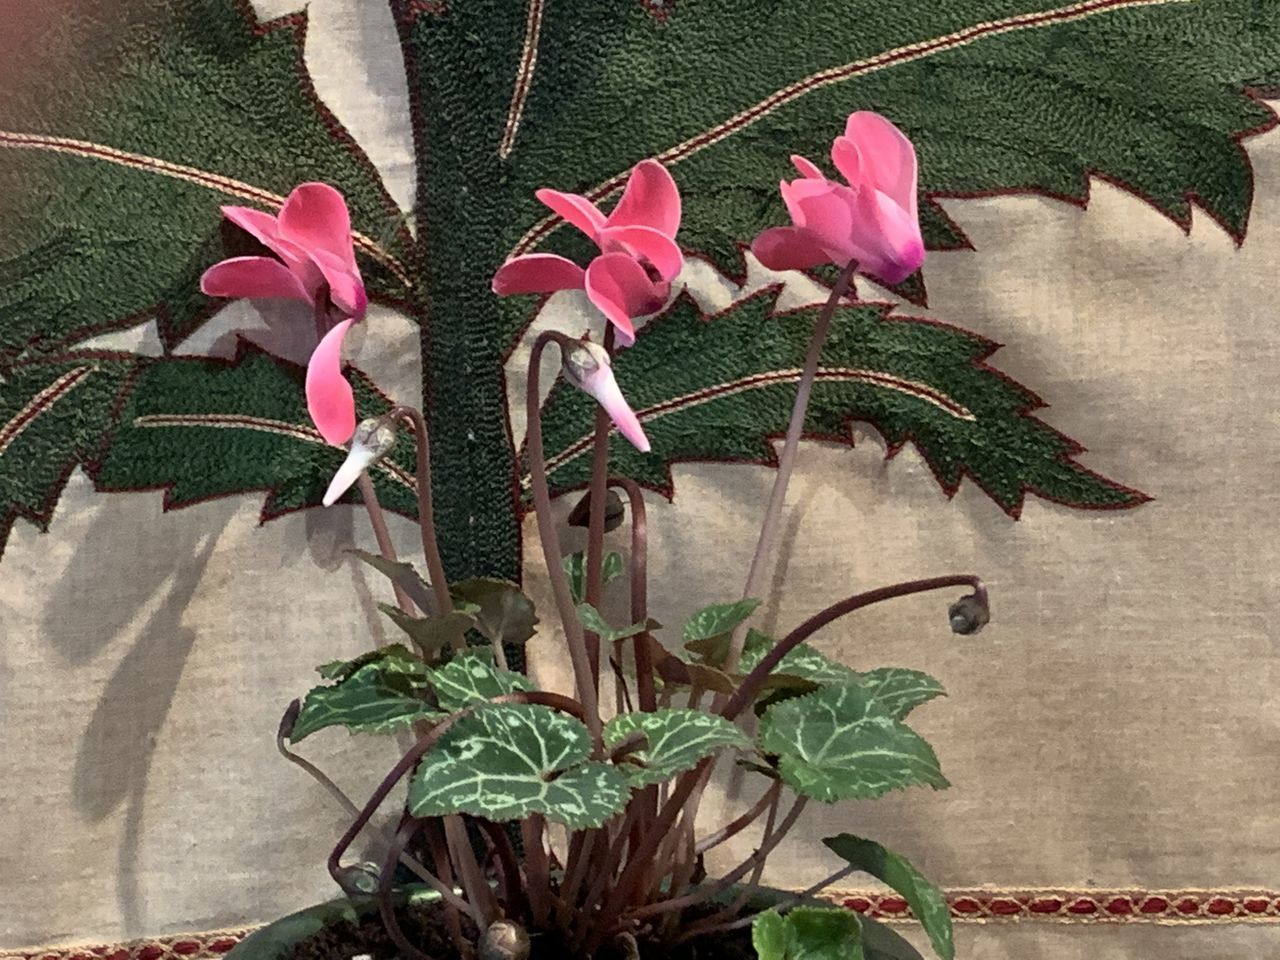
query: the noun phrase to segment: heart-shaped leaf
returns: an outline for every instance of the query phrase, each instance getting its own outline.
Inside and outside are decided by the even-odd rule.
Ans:
[[[420,660],[402,655],[396,647],[377,652],[377,656],[352,669],[350,663],[339,668],[327,664],[323,671],[340,677],[334,685],[314,687],[304,698],[301,709],[290,734],[290,740],[295,743],[317,731],[332,726],[343,726],[354,732],[388,733],[405,727],[417,721],[442,719],[445,715],[424,700],[427,684],[426,668]]]
[[[487,648],[463,651],[457,654],[445,666],[430,670],[430,682],[443,709],[452,711],[516,691],[532,690],[531,682],[523,675],[496,668],[491,651]]]
[[[924,783],[938,789],[948,786],[931,746],[904,724],[876,708],[860,682],[822,687],[816,692],[771,706],[763,716],[758,739],[764,752],[778,755],[780,776],[799,793],[827,803],[848,799],[871,799],[893,790]]]
[[[605,726],[604,737],[607,746],[616,746],[637,732],[646,735],[646,746],[630,753],[620,768],[633,787],[662,783],[693,767],[716,751],[727,748],[747,748],[751,742],[737,726],[722,717],[696,710],[682,709],[665,709],[654,712],[633,712],[616,716]]]
[[[409,787],[409,810],[416,816],[436,816],[460,812],[495,821],[515,820],[536,813],[575,830],[599,826],[624,808],[631,792],[624,777],[612,764],[589,760],[592,742],[584,723],[541,704],[486,704],[458,720],[423,758]]]

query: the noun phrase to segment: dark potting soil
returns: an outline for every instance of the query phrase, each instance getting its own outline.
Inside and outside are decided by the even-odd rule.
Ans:
[[[348,960],[361,955],[368,955],[374,960],[401,960],[401,954],[389,936],[379,917],[375,915],[360,922],[344,921],[332,925],[297,944],[290,960]],[[671,948],[650,942],[639,942],[641,960],[757,960],[751,943],[750,926],[739,930],[709,938],[690,941]],[[400,913],[401,928],[409,941],[437,960],[458,960],[458,955],[448,934],[442,911],[432,905]],[[534,934],[531,939],[531,960],[566,960],[570,955],[567,947],[557,934]],[[619,946],[606,946],[597,953],[594,960],[625,960],[625,951]],[[464,919],[464,932],[472,943],[476,941],[474,926]],[[698,910],[689,910],[685,915],[691,920],[697,919]]]

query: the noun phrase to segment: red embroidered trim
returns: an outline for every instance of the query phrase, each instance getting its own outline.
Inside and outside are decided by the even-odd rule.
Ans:
[[[1280,922],[1280,891],[1163,890],[1159,891],[1058,889],[1054,890],[960,890],[947,893],[953,920],[975,922],[1043,921],[1077,923],[1197,923]],[[896,894],[861,891],[844,891],[831,894],[830,898],[857,912],[886,921],[914,919],[906,900]]]
[[[953,890],[947,896],[953,920],[960,922],[1035,922],[1201,924],[1280,921],[1280,891],[1163,890],[1159,891],[1117,890]],[[137,940],[113,945],[30,948],[0,953],[0,960],[217,960],[257,928],[238,929]],[[855,890],[832,893],[829,898],[859,913],[890,922],[914,921],[913,915],[905,900],[896,894]]]

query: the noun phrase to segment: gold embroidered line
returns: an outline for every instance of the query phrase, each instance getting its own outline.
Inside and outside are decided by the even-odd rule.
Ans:
[[[976,422],[977,418],[969,409],[926,384],[874,370],[831,367],[819,369],[816,376],[816,382],[860,382],[893,390],[930,404],[959,420]],[[643,424],[674,412],[680,412],[714,400],[744,392],[798,381],[802,374],[802,368],[790,368],[744,378],[704,388],[637,411],[637,417]],[[585,453],[591,447],[592,435],[588,434],[549,459],[546,464],[548,475]],[[528,486],[527,477],[521,484]]]
[[[93,367],[83,366],[66,372],[40,391],[0,429],[0,457],[9,447],[39,416],[76,387],[92,372]]]
[[[523,49],[515,78],[511,102],[502,139],[497,153],[501,159],[506,159],[512,151],[536,66],[541,25],[544,9],[544,0],[529,0]]]
[[[207,413],[209,414],[163,414],[139,416],[133,420],[134,427],[151,428],[176,427],[198,427],[220,429],[245,429],[274,434],[327,447],[327,443],[315,428],[288,422],[244,415]],[[376,466],[399,483],[411,490],[417,489],[414,478],[406,471],[394,463],[383,459]]]
[[[1121,9],[1195,2],[1191,0],[1086,0],[1044,11],[1013,15],[1009,17],[977,24],[946,35],[898,47],[863,59],[820,71],[780,89],[724,121],[655,156],[666,165],[675,164],[762,119],[791,101],[821,88],[875,72],[897,64],[915,61],[937,53],[959,48],[989,37],[1012,32],[1072,22]],[[551,215],[538,222],[520,239],[507,258],[524,253],[563,223],[560,217]],[[586,192],[591,200],[598,202],[621,189],[630,171],[623,171]]]
[[[0,145],[23,149],[35,149],[106,161],[130,168],[143,170],[191,183],[278,211],[286,198],[268,190],[219,174],[184,165],[91,142],[61,137],[0,130]],[[353,241],[356,246],[385,266],[406,286],[412,285],[407,271],[398,260],[365,234],[353,231]]]

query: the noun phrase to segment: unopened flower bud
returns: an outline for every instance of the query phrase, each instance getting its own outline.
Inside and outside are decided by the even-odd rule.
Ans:
[[[508,920],[498,920],[489,926],[480,940],[478,954],[479,960],[527,960],[531,947],[529,935],[522,926]]]
[[[608,353],[603,347],[588,340],[576,340],[564,347],[562,355],[562,373],[569,382],[595,398],[608,414],[623,435],[641,452],[649,452],[650,445],[637,417],[623,396],[615,378]]]
[[[324,506],[331,506],[353,485],[357,482],[361,474],[391,450],[396,438],[396,429],[393,421],[386,418],[370,418],[358,424],[352,438],[347,458],[334,475],[322,500]]]
[[[990,609],[986,599],[975,594],[968,594],[952,604],[948,612],[951,629],[956,634],[966,636],[977,634],[990,621]]]

